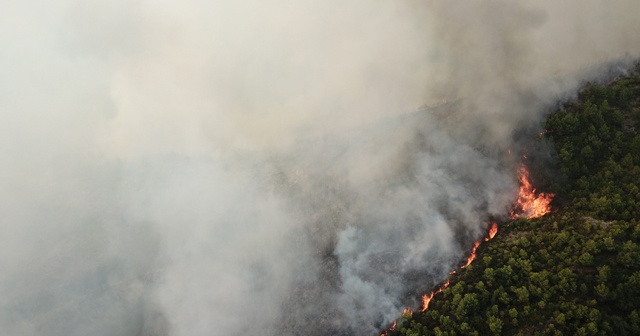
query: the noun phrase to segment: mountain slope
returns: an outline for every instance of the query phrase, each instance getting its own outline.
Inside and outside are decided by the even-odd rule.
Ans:
[[[536,219],[519,219],[499,224],[500,230],[494,239],[478,247],[478,258],[468,267],[452,275],[449,287],[435,295],[425,312],[404,315],[390,335],[484,335],[488,334],[521,335],[619,335],[640,334],[640,171],[640,78],[637,66],[635,74],[606,85],[588,85],[575,99],[547,117],[544,134],[530,147],[535,148],[553,147],[552,167],[544,166],[534,153],[525,159],[525,164],[538,172],[534,185],[542,186],[557,195],[553,214]]]

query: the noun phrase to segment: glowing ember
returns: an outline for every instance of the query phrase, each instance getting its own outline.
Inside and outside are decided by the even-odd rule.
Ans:
[[[485,238],[485,241],[488,241],[494,238],[497,233],[498,229],[498,227],[497,223],[494,222],[491,227],[488,233],[488,237]]]
[[[412,316],[413,313],[411,308],[409,307],[408,307],[404,309],[403,312],[402,316],[404,316],[408,314],[410,316]]]
[[[518,197],[509,216],[513,219],[520,217],[531,218],[538,218],[550,212],[550,203],[554,196],[554,194],[549,194],[541,193],[536,196],[536,189],[533,188],[529,180],[529,173],[524,165],[523,165],[517,170],[520,175],[520,187]]]

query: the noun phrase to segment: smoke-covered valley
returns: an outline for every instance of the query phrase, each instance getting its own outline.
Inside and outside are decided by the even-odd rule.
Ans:
[[[458,266],[473,242],[485,233],[490,219],[506,217],[517,192],[518,136],[522,129],[536,128],[546,110],[572,95],[583,82],[601,80],[625,71],[640,52],[640,4],[634,0],[508,1],[345,1],[271,0],[154,2],[138,1],[8,1],[0,6],[0,224],[0,334],[13,335],[372,335],[389,325],[407,305],[417,306],[416,298]]]

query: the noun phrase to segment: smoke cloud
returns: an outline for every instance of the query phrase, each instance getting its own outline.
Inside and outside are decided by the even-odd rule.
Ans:
[[[334,1],[286,0],[153,1],[7,0],[0,7],[0,265],[0,332],[6,335],[369,335],[387,326],[419,293],[447,276],[486,229],[489,218],[506,216],[516,191],[515,166],[517,159],[509,155],[517,130],[536,126],[547,108],[574,93],[581,83],[608,75],[600,66],[624,70],[640,52],[640,3],[634,0],[507,1],[365,0]]]

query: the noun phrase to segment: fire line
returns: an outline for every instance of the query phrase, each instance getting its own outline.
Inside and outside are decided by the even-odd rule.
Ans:
[[[529,180],[529,172],[523,163],[518,170],[520,187],[517,198],[510,212],[510,218],[513,219],[523,217],[528,219],[537,218],[550,213],[551,209],[550,203],[555,195],[551,193],[546,194],[542,193],[536,194],[536,190]],[[440,293],[449,286],[451,280],[447,279],[440,288],[422,296],[422,306],[419,312],[423,312],[427,310],[430,302],[436,294]],[[482,238],[474,243],[471,253],[464,265],[459,268],[463,269],[467,267],[477,258],[476,252],[482,241]],[[498,231],[498,224],[493,222],[484,241],[488,241],[494,238]],[[397,322],[395,320],[393,325],[385,332],[379,336],[387,336],[389,332],[395,330]],[[413,313],[410,307],[406,307],[403,312],[403,316],[407,314],[412,315]],[[457,270],[453,270],[448,274],[455,274]]]

